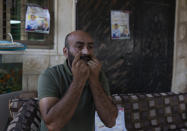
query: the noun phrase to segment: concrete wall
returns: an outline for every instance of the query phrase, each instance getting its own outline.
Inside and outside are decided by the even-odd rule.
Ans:
[[[45,69],[50,66],[63,63],[65,59],[63,55],[63,50],[65,35],[75,29],[75,7],[74,0],[55,0],[55,38],[54,42],[55,44],[54,49],[50,50],[40,49],[27,49],[26,51],[22,52],[21,51],[17,52],[5,52],[1,51],[0,54],[4,54],[2,56],[2,63],[6,63],[21,62],[23,63],[23,80],[22,84],[23,86],[23,90],[36,90],[37,88],[37,83],[39,74]]]
[[[175,38],[174,53],[173,76],[172,87],[172,91],[179,92],[187,92],[187,0],[175,0],[177,1],[176,6],[176,13],[175,30]]]

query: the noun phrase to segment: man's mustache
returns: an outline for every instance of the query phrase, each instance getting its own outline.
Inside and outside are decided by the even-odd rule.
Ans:
[[[93,59],[92,58],[90,55],[81,55],[80,58],[81,59],[87,62]]]

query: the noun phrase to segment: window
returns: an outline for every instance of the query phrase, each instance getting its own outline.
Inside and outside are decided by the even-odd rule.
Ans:
[[[52,49],[54,44],[54,0],[0,0],[0,40],[10,40],[10,38],[8,34],[9,32],[11,33],[14,40],[15,41],[17,41],[27,45],[28,48]],[[25,20],[27,7],[29,4],[33,4],[38,5],[43,8],[47,8],[49,10],[50,16],[50,33],[48,34],[37,33],[29,32],[25,32]]]

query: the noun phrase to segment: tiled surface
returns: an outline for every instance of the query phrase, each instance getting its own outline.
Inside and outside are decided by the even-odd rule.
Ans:
[[[59,56],[50,56],[50,61],[49,66],[54,66],[59,64],[63,64],[66,58],[64,57],[66,56],[61,56],[63,55]]]
[[[37,90],[38,81],[38,77],[40,76],[37,75],[29,75],[28,80],[28,90],[31,91]]]
[[[3,55],[2,60],[3,63],[22,63],[23,61],[23,55]]]
[[[49,64],[50,57],[48,56],[43,56],[45,55],[41,56],[35,55],[30,56],[32,55],[26,55],[28,56],[24,56],[23,61],[23,74],[36,75],[37,73],[37,75],[41,73],[41,72],[47,68],[48,68]]]

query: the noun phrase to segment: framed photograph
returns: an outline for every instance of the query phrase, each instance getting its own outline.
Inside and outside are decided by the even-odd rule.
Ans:
[[[111,10],[111,38],[114,39],[130,39],[130,35],[129,20],[129,11],[123,11]]]

